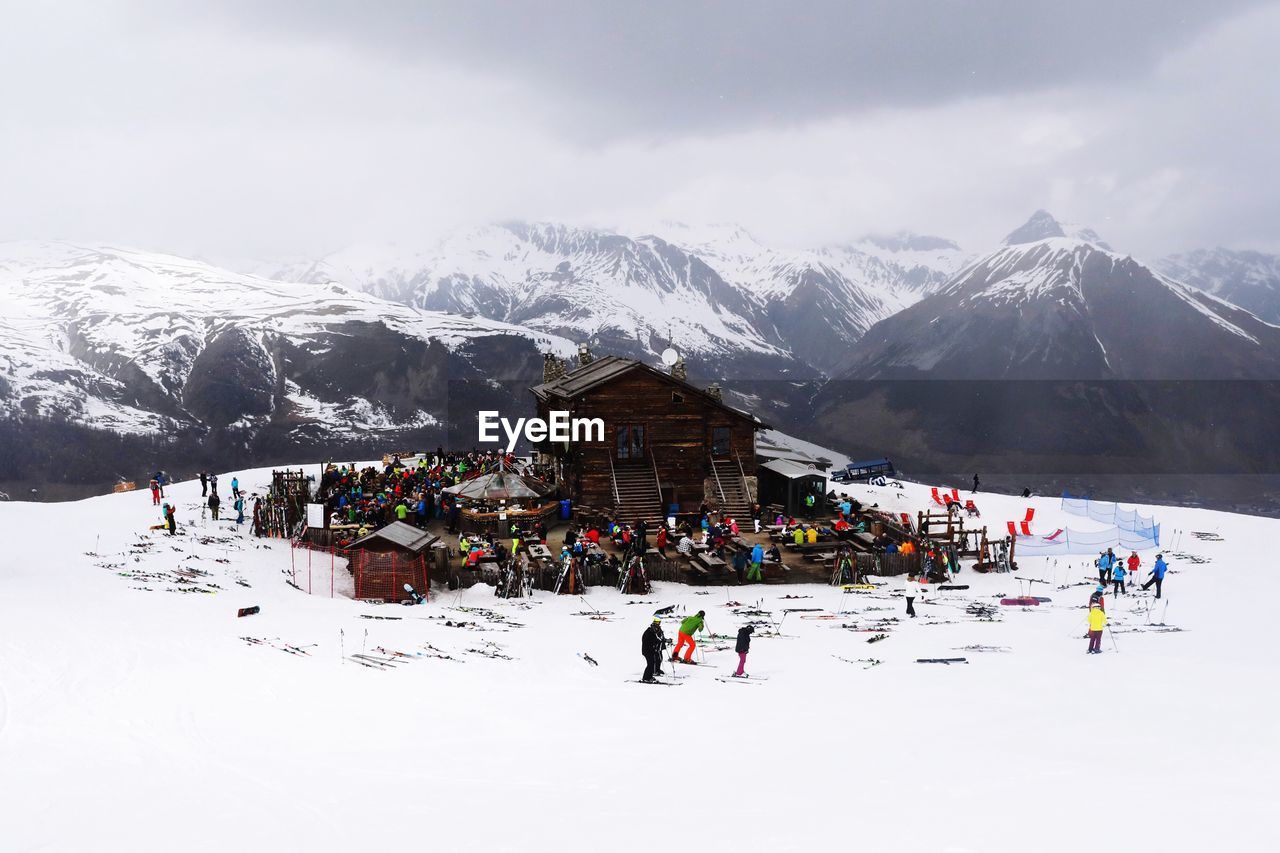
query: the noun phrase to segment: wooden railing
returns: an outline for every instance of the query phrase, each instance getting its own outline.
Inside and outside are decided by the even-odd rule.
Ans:
[[[612,454],[606,451],[609,464],[611,480],[611,485],[614,497],[615,510],[620,506],[620,498],[617,486],[616,475],[612,459]]]
[[[666,519],[666,509],[663,503],[661,486],[656,461],[656,457],[650,452],[650,457],[655,479],[655,486],[659,507],[660,517]]]
[[[755,500],[750,488],[742,465],[740,456],[735,447],[734,454],[735,460],[739,469],[744,491],[748,499],[748,504],[754,504]]]
[[[723,510],[726,499],[718,473],[718,469],[715,463],[714,457],[710,458],[711,468],[716,484],[720,499],[721,509]]]

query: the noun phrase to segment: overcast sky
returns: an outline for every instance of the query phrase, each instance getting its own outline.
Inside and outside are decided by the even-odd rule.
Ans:
[[[57,238],[117,242],[214,258],[311,256],[359,241],[423,243],[448,230],[500,219],[552,220],[642,232],[665,220],[741,223],[767,242],[811,247],[902,228],[948,236],[975,250],[988,248],[1040,206],[1097,230],[1117,248],[1142,256],[1216,244],[1280,251],[1280,62],[1280,1],[1186,0],[755,2],[365,2],[36,3],[0,0],[0,240]]]

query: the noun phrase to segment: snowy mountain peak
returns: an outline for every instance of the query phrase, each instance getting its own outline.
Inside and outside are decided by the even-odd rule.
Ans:
[[[1094,244],[1104,249],[1111,249],[1109,245],[1105,243],[1094,229],[1061,222],[1047,211],[1039,209],[1025,223],[1006,236],[1003,245],[1010,246],[1032,243],[1042,240],[1054,238],[1068,238]]]

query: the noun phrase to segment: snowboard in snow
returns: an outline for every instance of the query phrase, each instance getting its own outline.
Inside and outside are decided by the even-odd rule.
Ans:
[[[715,679],[720,682],[733,683],[739,683],[760,685],[767,679],[760,677],[755,677],[745,676],[741,677],[725,676],[720,676]]]
[[[971,586],[967,584],[943,584],[936,587],[940,590],[968,590]]]
[[[1002,598],[1000,604],[1006,606],[1038,606],[1041,602],[1038,598],[1026,596],[1018,596],[1020,597]]]
[[[259,606],[252,606],[250,607],[240,608],[237,614],[238,618],[257,614],[261,611]]]

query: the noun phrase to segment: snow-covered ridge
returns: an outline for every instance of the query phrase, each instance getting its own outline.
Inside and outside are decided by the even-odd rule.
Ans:
[[[472,313],[562,335],[603,341],[648,358],[671,344],[692,356],[731,366],[762,357],[803,363],[824,370],[823,356],[857,339],[871,324],[912,303],[941,282],[958,263],[958,253],[948,241],[901,239],[900,244],[871,243],[797,251],[768,248],[738,225],[690,226],[666,222],[649,234],[632,235],[546,223],[511,223],[467,229],[426,247],[360,246],[340,251],[315,262],[275,269],[274,276],[315,283],[336,282],[408,304]],[[801,321],[808,322],[807,333],[797,334]]]
[[[128,249],[60,243],[0,244],[0,296],[7,313],[0,325],[0,362],[9,392],[30,414],[61,414],[83,423],[126,432],[158,432],[188,418],[182,402],[196,363],[214,342],[230,334],[241,336],[240,346],[260,349],[267,381],[275,383],[274,364],[265,354],[268,339],[281,340],[318,355],[325,351],[317,340],[348,324],[369,324],[412,338],[456,349],[483,337],[514,336],[529,340],[540,349],[567,355],[575,349],[570,341],[511,324],[400,305],[336,285],[320,287],[239,274],[191,260]],[[156,409],[155,397],[171,400],[167,412]]]

